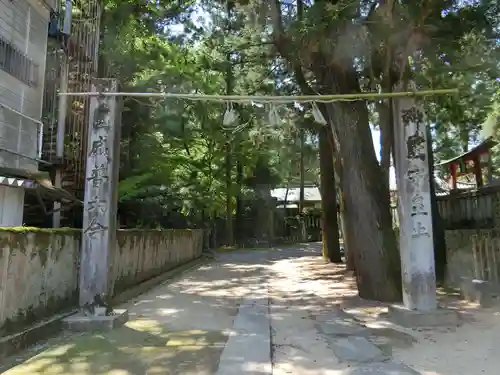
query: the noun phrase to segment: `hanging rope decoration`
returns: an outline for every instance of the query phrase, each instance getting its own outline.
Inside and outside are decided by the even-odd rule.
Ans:
[[[255,96],[233,95],[218,95],[190,94],[159,92],[106,92],[102,93],[98,92],[67,92],[57,93],[61,96],[80,96],[84,97],[91,96],[109,96],[132,97],[165,98],[180,99],[196,101],[228,102],[239,103],[257,103],[261,104],[272,103],[276,104],[295,103],[329,103],[337,101],[351,101],[378,100],[391,98],[414,97],[441,95],[458,94],[459,89],[441,89],[437,90],[410,91],[408,92],[372,93],[342,94],[326,95],[281,96]]]
[[[271,105],[269,109],[268,117],[269,125],[274,127],[274,126],[278,127],[281,123],[281,119],[278,113],[277,109],[275,105]]]
[[[238,120],[238,116],[235,110],[234,111],[233,103],[228,101],[226,110],[224,114],[223,121],[223,128],[229,128],[228,130],[232,129],[235,127]]]
[[[227,131],[235,131],[239,130],[238,121],[238,115],[235,110],[232,102],[226,102],[226,110],[223,117],[223,121],[222,128]],[[268,123],[270,127],[278,127],[282,124],[282,120],[279,115],[277,106],[274,104],[270,104],[268,107]],[[315,102],[312,102],[312,114],[315,122],[322,126],[326,125],[328,123]]]
[[[315,102],[313,102],[312,105],[312,111],[313,117],[316,123],[323,126],[327,124],[327,122],[322,113]]]
[[[237,112],[234,110],[233,103],[247,103],[252,105],[261,104],[269,104],[269,109],[268,118],[270,126],[278,126],[282,122],[279,116],[276,106],[278,104],[303,103],[311,103],[313,119],[320,125],[326,125],[327,121],[318,107],[316,103],[331,103],[337,101],[351,101],[378,100],[392,98],[421,97],[441,95],[459,94],[458,89],[439,89],[437,90],[409,91],[409,92],[371,93],[342,94],[328,95],[279,96],[260,96],[226,95],[184,94],[178,93],[156,92],[106,92],[102,93],[98,92],[67,92],[59,93],[60,96],[80,96],[84,97],[93,96],[134,97],[136,98],[141,97],[171,99],[179,99],[195,101],[200,101],[225,102],[227,106],[224,114],[222,127],[226,130],[233,130],[240,129],[247,124],[237,126],[238,118]]]

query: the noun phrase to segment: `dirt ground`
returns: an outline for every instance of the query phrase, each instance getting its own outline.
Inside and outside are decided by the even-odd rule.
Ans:
[[[173,282],[160,285],[123,305],[129,310],[130,320],[125,327],[103,334],[62,334],[1,362],[0,373],[11,375],[38,374],[77,375],[142,375],[146,374],[219,375],[220,358],[229,346],[228,337],[235,333],[236,317],[244,317],[241,312],[242,301],[252,299],[269,307],[264,324],[268,324],[272,339],[253,346],[268,347],[273,375],[418,375],[495,375],[500,373],[500,356],[493,355],[500,333],[500,309],[481,309],[477,306],[460,301],[457,295],[440,291],[440,303],[459,312],[462,318],[461,325],[452,329],[412,330],[393,325],[385,319],[388,305],[363,300],[357,296],[355,282],[343,266],[326,264],[321,257],[321,248],[317,243],[279,249],[221,254],[218,259],[186,274]],[[338,343],[346,340],[342,324],[353,318],[369,335],[370,345],[382,351],[388,361],[377,359],[367,372],[366,363],[345,361],[345,349],[354,350],[348,345],[343,347]],[[241,354],[241,369],[235,368],[235,374],[250,373],[243,370],[253,349],[247,347]],[[405,371],[388,370],[387,365],[404,367]],[[338,334],[325,331],[325,327],[334,327]],[[366,356],[365,349],[354,348],[357,353]],[[386,366],[385,370],[376,369],[377,365]],[[354,342],[364,341],[358,336]]]
[[[454,328],[418,330],[392,326],[384,318],[388,305],[361,300],[357,295],[355,287],[355,280],[346,273],[344,267],[326,264],[321,260],[310,257],[296,260],[302,274],[308,275],[309,282],[317,284],[312,288],[331,304],[340,304],[348,312],[356,316],[370,327],[381,329],[391,326],[392,332],[396,330],[406,334],[399,337],[388,337],[386,343],[380,342],[381,346],[390,351],[394,360],[405,364],[424,375],[478,375],[483,374],[494,375],[500,373],[500,358],[499,354],[500,336],[500,307],[485,309],[477,305],[460,300],[457,294],[439,289],[439,303],[448,308],[457,310],[461,318],[461,326]]]

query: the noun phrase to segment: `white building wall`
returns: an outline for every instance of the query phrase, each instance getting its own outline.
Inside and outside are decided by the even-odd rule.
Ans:
[[[24,188],[19,188],[4,186],[0,186],[0,227],[12,227],[21,226],[23,223],[23,216],[24,194]]]
[[[0,161],[0,166],[34,171],[38,170],[38,162],[32,159],[38,158],[41,139],[41,126],[42,104],[44,89],[44,77],[46,54],[48,21],[50,12],[47,4],[55,1],[29,0],[0,0]],[[0,187],[0,226],[13,226],[22,225],[22,217],[24,201],[24,188]],[[30,69],[28,74],[21,75],[27,83],[20,79],[12,70],[19,72],[23,62],[20,52],[35,64],[36,68]],[[12,54],[11,48],[6,46],[13,46],[20,53]],[[16,153],[11,153],[1,150],[2,148]]]
[[[49,9],[37,0],[26,0],[20,1],[0,0],[0,38],[14,47],[36,64],[36,69],[31,69],[33,85],[29,85],[3,69],[0,62],[0,146],[32,158],[38,158],[40,125],[35,120],[41,120],[45,62],[46,58],[47,30]],[[37,170],[37,161],[0,151],[0,166],[33,170]],[[3,54],[4,59],[11,59],[10,64],[22,64],[4,53],[0,52],[0,58]]]

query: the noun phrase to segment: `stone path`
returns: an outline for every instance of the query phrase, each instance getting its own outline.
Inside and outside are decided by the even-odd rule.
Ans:
[[[104,334],[61,335],[36,348],[10,359],[1,370],[8,375],[31,374],[113,375],[166,374],[205,375],[282,375],[289,374],[312,375],[418,375],[416,371],[391,360],[391,342],[412,340],[406,334],[389,329],[377,329],[366,327],[335,304],[332,288],[325,288],[326,284],[335,282],[335,275],[329,275],[326,279],[305,273],[302,263],[306,261],[320,261],[320,245],[306,245],[293,248],[221,254],[217,260],[185,275],[174,283],[162,285],[123,306],[129,309],[130,319],[126,326]]]

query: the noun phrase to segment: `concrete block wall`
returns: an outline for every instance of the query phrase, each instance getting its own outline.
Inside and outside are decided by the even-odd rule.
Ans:
[[[0,228],[0,337],[18,331],[28,325],[59,312],[77,306],[78,296],[78,269],[80,258],[81,231],[73,229],[44,229],[19,227],[21,228]],[[202,256],[203,230],[144,230],[118,230],[117,235],[117,242],[111,257],[109,275],[110,286],[114,288],[114,293],[118,293],[182,264]]]

